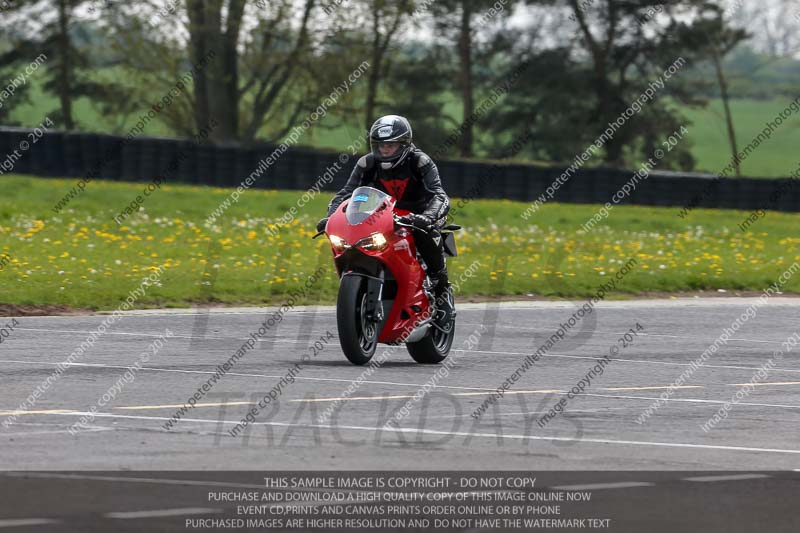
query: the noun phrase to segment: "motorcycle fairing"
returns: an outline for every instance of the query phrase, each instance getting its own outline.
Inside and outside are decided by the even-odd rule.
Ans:
[[[375,189],[370,189],[385,195],[382,205],[375,208],[365,216],[359,214],[360,223],[352,224],[345,213],[354,213],[355,208],[349,208],[350,202],[359,194],[360,188],[330,217],[326,231],[330,235],[337,235],[352,246],[340,253],[333,250],[334,260],[339,276],[363,274],[380,279],[382,269],[385,273],[382,291],[385,297],[395,292],[393,303],[385,315],[385,320],[379,334],[378,341],[384,343],[394,343],[400,341],[429,316],[430,303],[423,287],[425,272],[417,260],[416,246],[411,232],[395,233],[393,213],[406,214],[404,210],[394,210],[395,199]],[[360,240],[378,232],[383,234],[387,241],[387,246],[382,250],[369,250],[354,246]],[[390,283],[396,284],[396,289],[387,287]],[[372,302],[369,306],[376,308],[378,302]]]

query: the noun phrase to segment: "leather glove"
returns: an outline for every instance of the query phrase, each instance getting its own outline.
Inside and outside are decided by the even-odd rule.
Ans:
[[[325,217],[320,220],[317,224],[316,228],[318,232],[322,232],[325,231],[326,226],[329,219],[329,217]]]
[[[419,214],[411,214],[400,217],[398,221],[404,224],[412,225],[416,228],[421,229],[427,231],[432,227],[433,221],[427,216]]]

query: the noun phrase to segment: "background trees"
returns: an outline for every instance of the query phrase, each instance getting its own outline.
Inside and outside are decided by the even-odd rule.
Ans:
[[[0,77],[9,79],[40,53],[47,53],[47,65],[0,110],[0,123],[34,123],[33,107],[50,114],[63,130],[123,132],[184,74],[212,51],[215,58],[196,73],[186,93],[160,115],[147,134],[188,136],[215,120],[213,143],[280,141],[365,60],[370,67],[302,137],[301,144],[341,148],[361,137],[378,115],[391,112],[412,116],[417,140],[426,146],[442,146],[443,155],[454,157],[508,157],[508,147],[516,139],[527,139],[516,158],[552,163],[570,163],[679,56],[688,60],[680,73],[608,140],[589,163],[628,167],[648,157],[663,137],[688,122],[693,109],[721,102],[729,151],[736,151],[736,105],[743,99],[770,99],[794,93],[800,80],[800,64],[797,60],[800,10],[792,1],[774,0],[752,3],[693,0],[474,0],[367,0],[144,0],[133,5],[93,0],[19,0],[0,15]],[[663,167],[694,168],[695,152],[690,143],[683,143],[660,163]],[[455,134],[455,143],[443,142]]]

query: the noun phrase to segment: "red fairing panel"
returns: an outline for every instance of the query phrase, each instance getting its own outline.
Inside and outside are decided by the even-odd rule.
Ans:
[[[390,197],[384,207],[378,209],[363,222],[356,225],[349,224],[345,212],[350,200],[343,202],[329,220],[326,231],[330,235],[336,235],[346,240],[351,246],[360,240],[377,232],[382,233],[387,240],[388,246],[383,251],[366,250],[358,247],[358,251],[380,262],[390,271],[397,282],[398,289],[396,298],[378,338],[378,342],[387,343],[399,341],[413,330],[414,326],[426,318],[429,312],[429,302],[422,288],[425,274],[416,257],[416,248],[412,234],[407,232],[402,236],[397,234],[394,229],[393,212],[400,216],[408,214],[408,211],[394,208],[395,200]],[[401,319],[403,309],[409,318]],[[421,311],[415,312],[411,306],[417,306]],[[333,250],[334,258],[342,255]]]

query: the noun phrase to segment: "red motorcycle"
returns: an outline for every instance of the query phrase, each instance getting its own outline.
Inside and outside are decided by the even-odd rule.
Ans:
[[[366,364],[374,355],[378,343],[393,345],[404,343],[412,358],[419,363],[434,364],[446,359],[452,345],[455,331],[455,310],[452,291],[447,291],[444,296],[449,299],[451,313],[443,312],[437,304],[424,262],[418,255],[411,229],[397,220],[410,212],[395,208],[395,198],[372,187],[359,187],[330,217],[325,230],[313,238],[326,233],[332,248],[335,265],[340,278],[337,306],[337,322],[340,344],[348,360],[357,365]],[[456,224],[443,227],[442,235],[446,255],[457,256],[452,231],[460,229]]]

